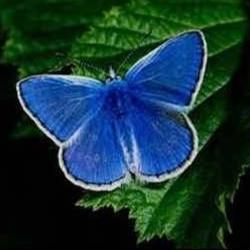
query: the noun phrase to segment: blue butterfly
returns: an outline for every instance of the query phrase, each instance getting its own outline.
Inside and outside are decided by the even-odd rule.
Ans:
[[[42,75],[32,76],[18,82],[17,89],[19,100],[25,112],[32,118],[39,128],[59,146],[59,164],[66,177],[73,183],[86,189],[95,190],[112,190],[130,180],[131,173],[140,180],[148,182],[160,182],[181,174],[192,162],[197,154],[198,140],[196,130],[185,113],[193,104],[203,80],[207,58],[207,49],[203,32],[194,30],[180,34],[176,37],[165,42],[142,58],[130,68],[122,79],[111,68],[109,77],[104,84],[98,80],[86,77],[67,75]]]

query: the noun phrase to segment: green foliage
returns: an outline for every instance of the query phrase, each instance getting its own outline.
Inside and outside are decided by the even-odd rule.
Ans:
[[[3,25],[9,32],[9,38],[5,46],[4,53],[4,58],[6,62],[14,63],[19,66],[21,76],[48,71],[54,70],[61,67],[68,62],[55,55],[59,53],[65,53],[65,56],[78,36],[86,31],[93,18],[106,9],[108,9],[115,4],[118,5],[126,0],[121,0],[117,1],[113,0],[109,1],[99,0],[92,1],[82,0],[45,0],[39,1],[25,0],[21,1],[17,0],[0,0],[0,12]]]
[[[231,107],[231,101],[228,93],[231,87],[229,83],[238,65],[242,43],[244,38],[247,20],[239,0],[209,0],[205,1],[187,0],[156,0],[151,2],[146,0],[135,1],[119,1],[119,6],[113,7],[118,1],[95,1],[90,2],[77,0],[70,1],[64,0],[46,0],[35,2],[30,0],[20,1],[0,0],[0,12],[8,37],[4,50],[4,60],[18,66],[21,76],[54,70],[66,65],[66,61],[54,56],[56,52],[63,52],[75,58],[84,59],[88,62],[98,64],[107,69],[110,64],[118,67],[122,59],[132,50],[136,48],[134,55],[122,68],[123,73],[134,61],[161,42],[179,33],[192,29],[200,29],[204,32],[208,45],[208,64],[204,82],[193,109],[190,115],[199,135],[200,141],[200,153],[194,163],[183,175],[162,184],[152,185],[147,185],[134,182],[110,193],[86,193],[78,203],[79,206],[88,207],[95,209],[108,206],[114,208],[115,211],[126,208],[129,210],[129,216],[135,220],[135,228],[138,233],[139,241],[148,240],[156,236],[166,236],[170,239],[174,239],[178,247],[201,248],[214,248],[224,246],[223,237],[225,230],[229,230],[229,223],[226,216],[225,208],[227,201],[232,198],[239,181],[239,177],[242,173],[242,166],[246,161],[250,145],[241,142],[236,146],[244,145],[244,149],[238,156],[237,161],[233,161],[229,168],[221,156],[224,150],[231,151],[226,147],[227,143],[224,139],[216,139],[226,137],[222,126],[228,119],[232,119],[228,111]],[[14,136],[30,136],[38,131],[22,122]],[[105,76],[85,68],[75,67],[73,73],[90,75],[101,78]],[[244,125],[246,112],[242,112],[244,105],[236,112]],[[208,144],[209,140],[214,135],[214,146]],[[236,129],[238,137],[242,133],[241,129]],[[139,43],[148,34],[148,38]],[[232,159],[234,152],[230,152]]]

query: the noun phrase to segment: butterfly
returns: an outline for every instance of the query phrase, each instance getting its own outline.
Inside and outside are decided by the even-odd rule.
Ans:
[[[192,30],[178,35],[166,41],[136,62],[127,72],[123,78],[119,77],[112,68],[109,77],[104,81],[82,76],[48,74],[31,76],[17,83],[18,98],[24,111],[30,116],[41,130],[59,146],[58,158],[60,167],[67,178],[76,185],[86,189],[98,191],[110,191],[129,181],[132,175],[143,182],[161,182],[179,175],[192,163],[197,154],[198,140],[197,133],[187,114],[194,102],[203,80],[207,59],[207,47],[203,33],[198,30]]]

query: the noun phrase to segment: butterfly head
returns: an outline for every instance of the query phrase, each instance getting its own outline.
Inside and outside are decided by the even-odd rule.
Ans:
[[[113,83],[113,82],[121,80],[121,77],[115,74],[117,73],[115,71],[112,67],[111,65],[109,68],[109,74],[107,78],[106,79],[106,83]]]

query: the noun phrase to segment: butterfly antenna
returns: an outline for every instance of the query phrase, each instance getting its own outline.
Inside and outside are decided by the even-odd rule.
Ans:
[[[106,75],[106,71],[102,68],[96,66],[89,63],[85,60],[84,59],[80,59],[72,57],[69,56],[62,53],[56,53],[56,56],[60,56],[61,57],[66,58],[67,62],[72,63],[76,66],[84,67],[92,69],[101,73],[105,73]]]
[[[135,52],[137,50],[138,46],[140,46],[152,33],[152,31],[151,31],[146,34],[145,35],[140,41],[137,46],[133,49],[131,51],[124,59],[119,66],[117,70],[117,74],[119,74],[120,71],[124,65],[131,57]]]
[[[92,69],[100,73],[105,73],[106,75],[106,72],[103,68],[99,67],[96,66],[87,62],[86,60],[82,59],[80,61],[80,65],[84,66],[84,67]]]

